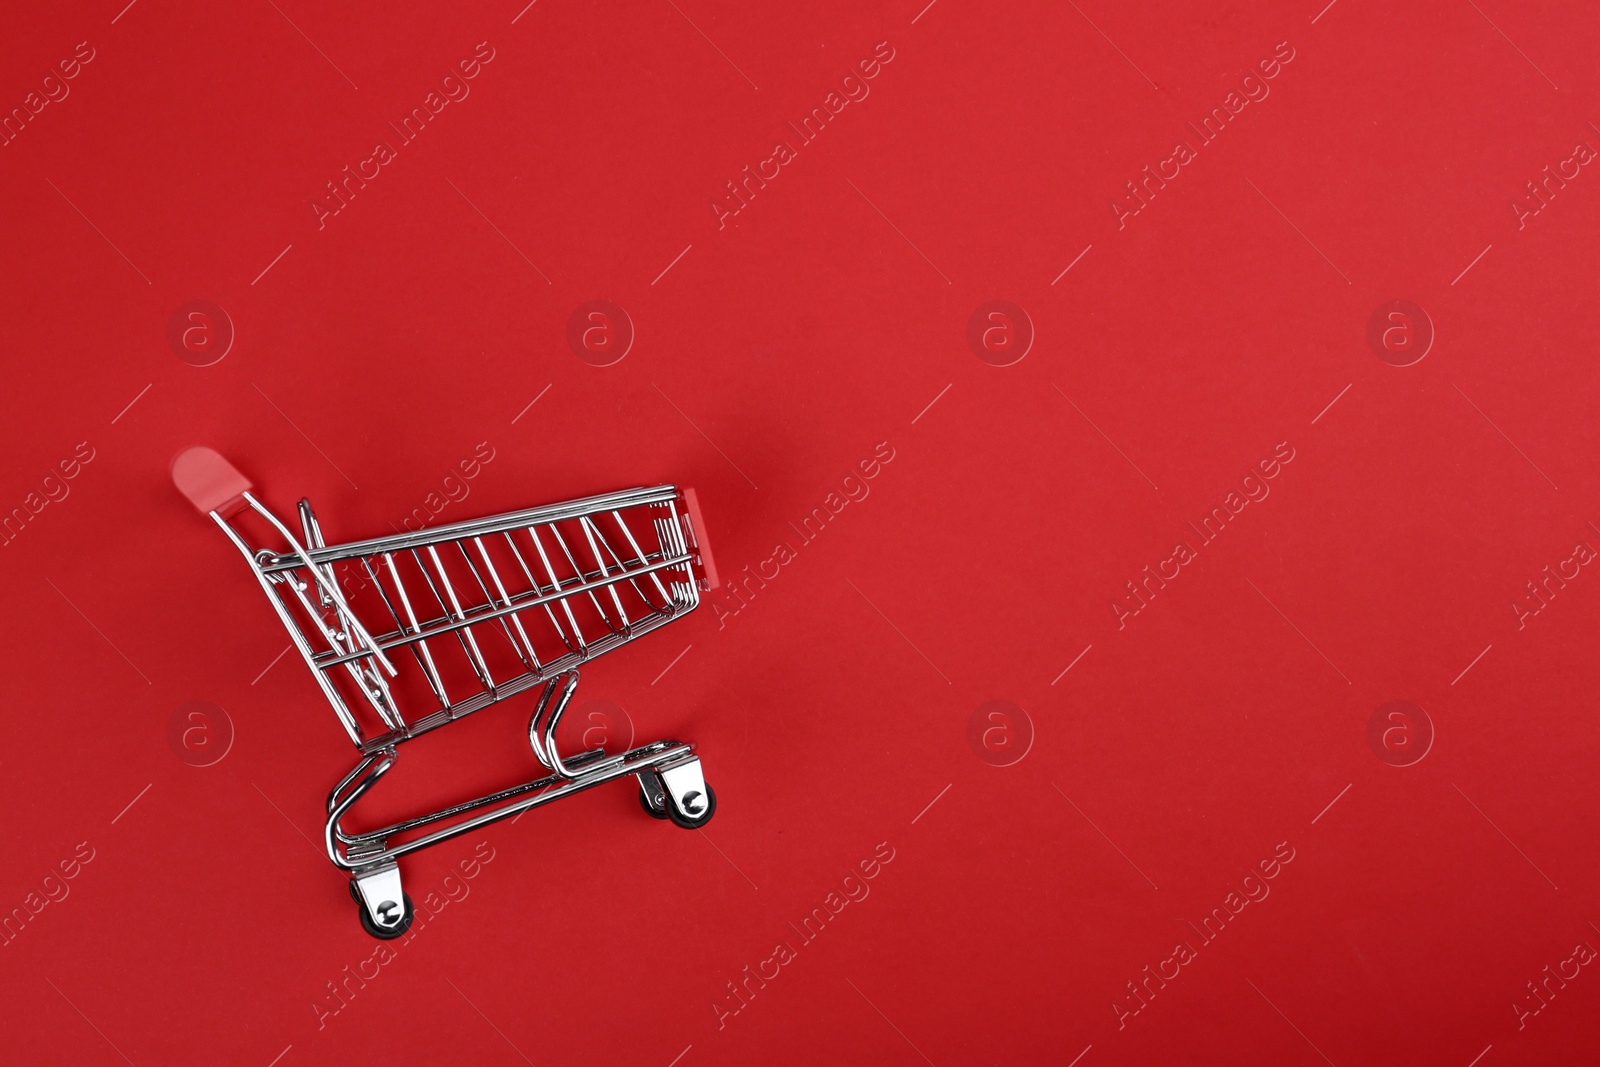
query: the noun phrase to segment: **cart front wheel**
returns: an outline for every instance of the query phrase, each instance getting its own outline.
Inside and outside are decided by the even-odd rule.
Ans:
[[[354,882],[352,882],[352,895],[357,898],[357,907],[363,929],[370,935],[378,939],[389,940],[398,938],[405,934],[413,922],[415,914],[413,902],[407,893],[402,893],[404,908],[400,921],[392,927],[384,927],[375,923],[354,889]]]
[[[669,795],[666,803],[667,815],[675,825],[688,829],[699,829],[710,821],[716,810],[716,795],[711,786],[706,784],[704,798],[692,793],[685,798],[690,806],[704,808],[695,815],[687,815],[681,812]]]

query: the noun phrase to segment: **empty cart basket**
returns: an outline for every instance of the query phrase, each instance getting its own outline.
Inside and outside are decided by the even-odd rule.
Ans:
[[[611,780],[634,775],[646,813],[692,829],[710,820],[717,805],[692,744],[664,739],[617,754],[598,748],[566,756],[558,750],[555,731],[579,681],[578,665],[642,636],[697,607],[701,588],[715,585],[715,570],[700,546],[694,493],[669,486],[633,489],[433,528],[341,544],[327,545],[308,500],[299,501],[296,532],[253,496],[248,481],[211,449],[192,448],[174,461],[173,480],[218,525],[243,555],[340,722],[360,752],[360,761],[328,794],[324,839],[331,863],[347,872],[365,930],[381,939],[399,937],[414,918],[396,860],[409,853]],[[401,743],[541,685],[526,736],[546,773],[533,780],[373,830],[347,830],[342,820],[394,763]]]

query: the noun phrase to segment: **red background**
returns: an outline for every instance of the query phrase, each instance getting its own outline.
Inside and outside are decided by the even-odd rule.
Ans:
[[[0,50],[0,106],[13,108],[85,39],[95,56],[0,154],[6,216],[4,509],[18,508],[80,441],[95,458],[0,551],[6,602],[0,907],[19,908],[81,841],[95,856],[0,952],[8,1062],[111,1063],[922,1063],[1546,1064],[1592,1061],[1600,981],[1587,966],[1520,1027],[1515,1001],[1582,942],[1599,947],[1595,693],[1600,581],[1585,568],[1521,626],[1511,601],[1582,542],[1597,546],[1595,247],[1600,181],[1585,168],[1521,226],[1512,201],[1596,131],[1595,14],[1582,4],[1159,4],[826,4],[776,11],[726,2],[415,4],[352,11],[284,0],[237,7],[96,1],[12,14]],[[316,838],[324,794],[353,758],[335,722],[234,550],[170,485],[168,462],[192,443],[221,449],[281,512],[309,495],[331,540],[378,535],[411,513],[481,441],[496,455],[440,522],[660,480],[697,486],[724,574],[759,562],[882,441],[896,458],[735,616],[704,610],[588,668],[578,697],[625,707],[639,734],[697,740],[721,809],[700,838],[642,817],[627,786],[614,785],[412,857],[403,866],[414,897],[433,890],[482,839],[495,857],[335,1014],[326,984],[375,953]],[[392,776],[451,796],[528,776],[527,698],[463,724]],[[710,203],[882,41],[895,55],[852,103],[722,230]],[[495,56],[419,137],[320,229],[311,201],[485,40]],[[1282,441],[1296,458],[1122,629],[1111,602]],[[1111,203],[1283,41],[1295,58],[1121,229]],[[638,336],[621,363],[590,366],[564,340],[573,309],[599,298],[625,307]],[[1437,337],[1420,363],[1388,366],[1365,340],[1372,310],[1398,298],[1425,308]],[[1037,335],[1024,360],[997,368],[968,348],[968,317],[992,298],[1022,306]],[[237,337],[220,363],[190,366],[166,342],[168,317],[196,298],[225,308]],[[1436,733],[1425,759],[1394,767],[1368,741],[1368,719],[1391,699],[1420,704]],[[167,741],[174,710],[199,699],[222,708],[236,735],[220,763],[191,767]],[[968,743],[969,720],[993,699],[1025,708],[1034,736],[1020,763],[996,767]],[[1284,841],[1295,856],[1212,944],[1188,929]],[[788,930],[884,841],[895,856],[811,945]],[[1114,1001],[1186,938],[1199,955],[1121,1027]],[[721,1025],[713,1003],[787,938],[799,955]]]

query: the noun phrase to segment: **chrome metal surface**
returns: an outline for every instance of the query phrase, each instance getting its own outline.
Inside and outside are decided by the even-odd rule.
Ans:
[[[659,774],[648,772],[636,775],[643,796],[651,811],[659,817],[665,817],[667,795]]]
[[[675,758],[658,765],[659,774],[669,802],[684,816],[691,819],[698,818],[706,813],[709,803],[709,798],[699,759],[690,756],[681,759]]]
[[[332,864],[349,872],[369,933],[397,937],[407,923],[398,857],[612,780],[635,775],[659,814],[671,806],[683,825],[708,814],[708,791],[692,745],[665,739],[612,755],[600,749],[562,756],[556,731],[579,683],[578,667],[694,609],[700,602],[698,539],[674,486],[635,489],[368,540],[329,545],[308,500],[297,504],[299,537],[249,492],[239,512],[210,515],[243,556],[361,758],[327,796],[324,844]],[[374,829],[352,829],[344,825],[359,801],[395,766],[400,744],[542,684],[526,733],[536,760],[548,773],[538,778]],[[267,532],[267,545],[251,538],[246,526]]]
[[[399,926],[404,916],[404,898],[400,873],[397,864],[390,862],[357,874],[354,881],[360,901],[374,924],[381,928],[393,928]]]

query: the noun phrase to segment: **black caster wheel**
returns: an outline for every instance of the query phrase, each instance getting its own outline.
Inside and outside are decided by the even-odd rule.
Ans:
[[[667,820],[669,817],[666,811],[657,808],[653,806],[646,791],[641,787],[639,790],[639,802],[645,813],[658,820]]]
[[[702,827],[710,821],[716,810],[716,795],[709,783],[706,787],[706,801],[705,810],[697,817],[686,817],[681,815],[669,797],[666,805],[667,815],[675,825],[688,829],[697,829]]]
[[[394,940],[404,935],[412,924],[415,916],[414,906],[409,894],[403,893],[404,912],[400,922],[392,928],[382,927],[373,922],[352,879],[350,883],[352,896],[356,902],[362,927],[370,935],[381,940]]]

